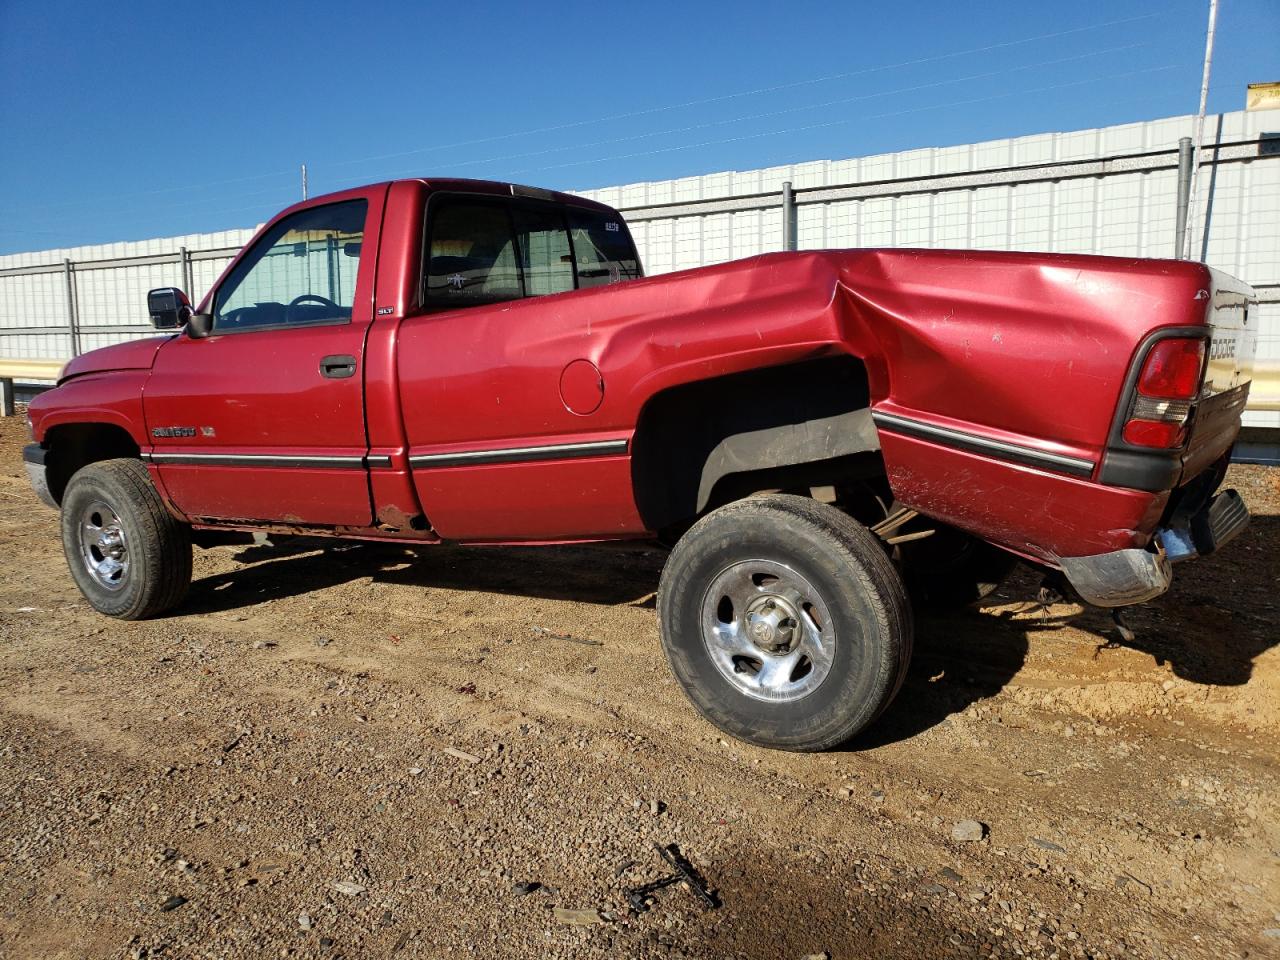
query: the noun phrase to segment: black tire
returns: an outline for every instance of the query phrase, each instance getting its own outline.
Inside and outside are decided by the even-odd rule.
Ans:
[[[733,737],[761,746],[796,751],[819,751],[837,746],[868,726],[885,710],[902,685],[910,658],[913,634],[911,609],[901,577],[875,536],[840,510],[797,495],[768,495],[736,501],[702,518],[677,542],[661,574],[658,602],[663,648],[672,669],[690,700],[705,718]],[[725,650],[718,647],[718,664],[705,623],[714,607],[716,624],[742,638],[758,627],[747,613],[773,588],[767,571],[781,571],[814,592],[830,623],[818,627],[828,665],[804,674],[804,657],[773,694],[789,695],[811,679],[817,686],[789,700],[761,699],[762,691],[746,692],[743,687],[765,676],[764,657],[732,657],[733,670],[724,668]],[[738,582],[745,590],[746,604],[717,596],[722,582]],[[801,630],[789,615],[779,622],[791,625],[790,637]],[[753,563],[766,573],[750,574]],[[800,603],[808,614],[818,608]]]
[[[940,526],[933,536],[903,545],[902,561],[903,573],[909,594],[918,607],[941,611],[955,610],[981,601],[997,589],[1018,562],[1014,556],[977,538],[950,527]]]
[[[178,605],[184,599],[192,576],[192,542],[190,528],[169,515],[143,464],[130,458],[95,462],[77,471],[68,483],[61,505],[61,528],[64,551],[72,577],[87,600],[97,611],[122,620],[137,620],[158,615]],[[99,563],[110,556],[116,560],[118,579],[90,569],[90,562]],[[118,536],[124,545],[117,558],[111,550],[103,551],[101,536]],[[86,520],[102,533],[99,537],[84,532]]]

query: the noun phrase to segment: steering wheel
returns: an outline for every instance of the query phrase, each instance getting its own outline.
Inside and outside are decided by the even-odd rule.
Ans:
[[[316,294],[306,293],[296,297],[288,304],[289,308],[297,307],[305,302],[315,302],[327,307],[340,311],[342,308],[335,302],[325,297]]]
[[[250,307],[244,307],[231,310],[217,317],[218,322],[223,325],[238,325],[244,322],[250,315],[254,308]]]

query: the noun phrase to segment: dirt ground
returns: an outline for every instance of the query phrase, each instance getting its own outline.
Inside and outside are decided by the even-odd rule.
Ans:
[[[838,753],[793,756],[729,742],[694,713],[669,675],[660,650],[652,600],[663,557],[657,551],[595,547],[494,550],[290,542],[198,552],[190,599],[172,618],[123,624],[92,613],[65,572],[54,513],[37,504],[21,469],[22,419],[0,419],[0,957],[833,957],[1280,957],[1280,546],[1280,471],[1234,467],[1230,478],[1255,510],[1254,525],[1222,556],[1181,568],[1171,594],[1128,615],[1135,639],[1124,641],[1103,611],[1033,603],[1039,578],[1023,570],[985,607],[918,623],[916,659],[904,691],[880,725]],[[653,844],[677,844],[717,894],[717,910],[676,884],[657,891],[648,912],[633,914],[623,889],[669,873]],[[968,818],[986,825],[978,841],[953,840],[955,824]]]

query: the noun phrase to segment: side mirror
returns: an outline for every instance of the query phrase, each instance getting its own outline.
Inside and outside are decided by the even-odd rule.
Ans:
[[[174,287],[152,289],[147,296],[148,308],[153,326],[157,329],[176,329],[185,325],[193,314],[189,299],[181,289]]]

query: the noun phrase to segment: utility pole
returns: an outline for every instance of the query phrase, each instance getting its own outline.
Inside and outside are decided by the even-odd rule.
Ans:
[[[1192,255],[1194,244],[1196,209],[1198,197],[1198,186],[1207,98],[1209,86],[1218,6],[1218,0],[1210,0],[1209,14],[1199,107],[1194,130],[1194,136],[1191,186],[1188,206],[1186,234],[1182,254],[1183,259],[1193,259]]]
[[[301,180],[302,198],[304,201],[308,199],[308,188],[307,167],[304,162],[301,166]]]

